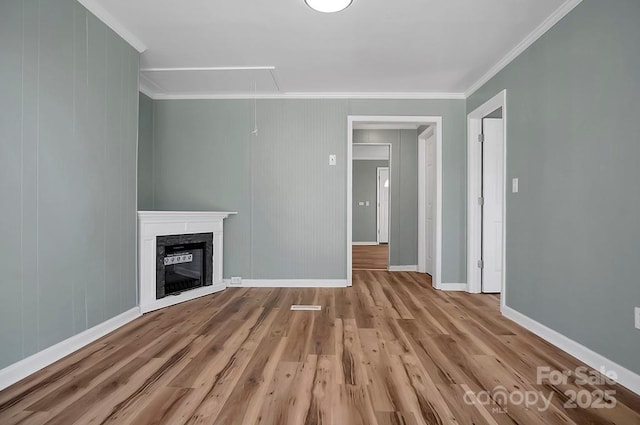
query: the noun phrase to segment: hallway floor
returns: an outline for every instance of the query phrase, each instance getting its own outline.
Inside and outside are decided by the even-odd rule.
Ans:
[[[389,254],[389,244],[381,244],[379,245],[353,245],[352,252],[353,270],[388,270]]]

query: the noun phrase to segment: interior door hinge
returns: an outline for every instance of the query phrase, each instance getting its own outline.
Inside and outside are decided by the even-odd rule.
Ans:
[[[484,199],[483,197],[479,197],[478,200],[478,205],[483,206],[484,204]]]
[[[484,134],[479,134],[478,137],[478,142],[483,143],[485,141],[485,137]]]
[[[478,268],[483,269],[484,267],[484,265],[483,260],[478,260],[477,264]]]

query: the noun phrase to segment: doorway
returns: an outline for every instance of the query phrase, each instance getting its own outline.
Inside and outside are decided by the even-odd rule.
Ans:
[[[354,270],[388,270],[390,258],[389,241],[389,208],[391,195],[390,172],[392,166],[391,155],[391,144],[383,143],[358,143],[354,145],[352,163],[353,221],[353,243],[352,254]]]
[[[505,257],[506,187],[506,125],[507,115],[505,90],[494,97],[468,115],[468,262],[467,266],[468,282],[468,293],[501,293],[504,306],[506,284],[505,273]]]
[[[433,258],[432,282],[435,288],[442,289],[441,263],[442,229],[442,117],[438,116],[349,116],[347,129],[348,133],[347,166],[347,276],[349,287],[352,283],[353,259],[353,220],[354,210],[357,206],[353,197],[353,164],[354,128],[403,129],[411,128],[415,131],[419,128],[433,127],[435,139],[435,178],[433,183],[435,187],[435,192],[432,219],[435,230],[434,247],[431,254]],[[410,265],[389,266],[390,271],[419,271],[420,264],[426,264],[427,258],[422,258],[427,252],[419,247],[426,247],[426,233],[413,230],[414,238],[417,232],[417,242],[415,248],[416,257]],[[413,219],[417,221],[416,228],[427,228],[422,219],[426,216],[426,204],[418,202],[418,215]],[[421,169],[426,167],[425,161],[418,159],[418,187],[426,188],[426,182],[421,180],[426,174]],[[393,245],[394,235],[394,226],[389,225],[389,241]],[[393,165],[390,165],[390,175],[392,180],[394,174]],[[394,195],[392,190],[388,196],[393,204]],[[390,208],[390,218],[393,223],[393,208]],[[420,199],[421,194],[416,193]]]
[[[390,176],[389,167],[377,167],[377,178],[376,182],[377,186],[377,203],[376,207],[377,225],[377,244],[389,244],[389,202],[390,180]]]

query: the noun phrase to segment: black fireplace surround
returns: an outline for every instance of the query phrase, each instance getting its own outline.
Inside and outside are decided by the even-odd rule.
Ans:
[[[161,236],[156,237],[156,299],[161,299],[168,295],[176,295],[182,292],[204,286],[211,286],[213,273],[212,267],[213,251],[213,233],[201,233],[199,234],[192,234]]]

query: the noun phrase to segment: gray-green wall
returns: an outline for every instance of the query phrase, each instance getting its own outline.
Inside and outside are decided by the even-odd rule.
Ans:
[[[138,142],[138,209],[142,211],[153,209],[153,100],[140,92],[139,97],[139,117]]]
[[[353,203],[353,212],[352,227],[353,242],[377,242],[377,171],[378,167],[389,167],[389,161],[363,160],[353,160]],[[359,203],[369,201],[369,206],[359,204]]]
[[[136,165],[138,53],[73,0],[3,0],[0,4],[0,174],[0,332],[0,369],[130,309],[136,305]]]
[[[389,236],[390,260],[390,265],[394,266],[417,265],[418,261],[417,249],[418,244],[418,130],[355,130],[353,143],[391,143],[390,228]]]
[[[352,115],[418,115],[443,117],[443,236],[443,281],[453,283],[466,282],[466,187],[465,100],[261,100],[257,101],[258,135],[253,137],[253,102],[246,100],[163,100],[153,102],[153,190],[154,209],[217,209],[238,211],[238,215],[225,220],[224,277],[236,276],[258,279],[308,278],[313,279],[346,279],[346,186],[347,116]],[[328,156],[335,153],[339,157],[337,166],[328,166]]]
[[[640,133],[637,126],[640,113],[640,2],[633,0],[600,1],[584,0],[573,11],[468,100],[467,107],[471,111],[501,90],[507,88],[507,179],[519,177],[520,193],[507,195],[507,244],[506,249],[507,305],[635,372],[640,373],[640,332],[634,328],[633,308],[640,305],[640,158]]]

